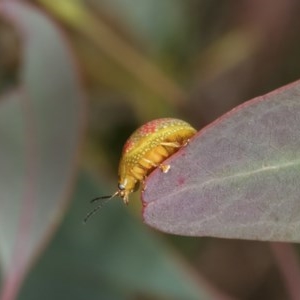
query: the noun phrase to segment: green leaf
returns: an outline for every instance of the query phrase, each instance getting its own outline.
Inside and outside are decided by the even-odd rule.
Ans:
[[[1,192],[0,211],[0,259],[4,280],[2,293],[10,300],[14,297],[31,262],[58,222],[58,216],[63,212],[71,184],[75,174],[78,151],[82,136],[84,104],[77,71],[69,48],[60,32],[53,23],[41,12],[21,2],[9,1],[2,1],[0,5],[0,11],[16,28],[22,38],[22,66],[20,72],[20,84],[15,90],[2,96],[0,103],[0,139],[1,143],[0,156],[0,188]]]
[[[116,199],[106,204],[99,213],[94,216],[84,225],[82,221],[86,212],[91,208],[87,201],[89,196],[101,195],[101,191],[90,180],[87,176],[82,175],[79,180],[72,207],[55,239],[47,250],[45,255],[29,277],[20,299],[79,299],[136,299],[143,296],[152,296],[152,299],[210,299],[206,289],[200,286],[187,267],[172,251],[170,247],[155,237],[140,221],[132,217],[120,199]]]

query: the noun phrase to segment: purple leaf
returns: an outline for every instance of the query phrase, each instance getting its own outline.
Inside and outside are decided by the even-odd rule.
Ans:
[[[22,66],[20,72],[20,85],[13,91],[1,97],[0,106],[0,139],[1,143],[0,156],[0,259],[3,277],[3,288],[0,297],[7,299],[15,299],[18,289],[31,262],[58,223],[58,217],[63,211],[73,181],[77,155],[82,135],[84,105],[81,86],[73,59],[65,40],[57,28],[44,14],[30,6],[21,2],[11,1],[1,1],[0,6],[0,11],[16,28],[22,38]]]
[[[144,218],[146,223],[162,231],[177,234],[193,236],[211,236],[227,238],[253,239],[260,240],[300,242],[300,82],[298,81],[266,95],[254,99],[234,109],[199,132],[190,142],[187,147],[182,149],[167,161],[171,166],[169,173],[163,174],[157,169],[150,175],[146,183],[146,189],[143,194],[144,208]]]

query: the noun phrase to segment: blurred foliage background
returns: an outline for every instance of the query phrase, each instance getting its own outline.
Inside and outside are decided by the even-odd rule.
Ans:
[[[62,222],[51,241],[49,233],[43,236],[44,251],[37,257],[35,252],[35,262],[25,278],[18,299],[253,299],[287,299],[288,293],[268,243],[224,240],[209,238],[190,238],[164,235],[145,227],[142,222],[139,192],[133,196],[129,207],[124,207],[121,201],[113,200],[84,227],[81,222],[86,212],[91,209],[87,201],[95,196],[114,192],[117,182],[117,168],[123,144],[132,131],[142,124],[152,119],[166,116],[183,118],[199,129],[242,102],[272,90],[299,78],[300,70],[300,17],[300,3],[296,0],[227,1],[207,0],[36,0],[29,3],[55,22],[72,50],[80,76],[86,99],[86,129],[79,145],[81,152],[78,166],[76,161],[73,173],[79,175],[73,185],[72,200],[67,209],[65,203],[58,204],[57,208],[63,216]],[[20,71],[24,62],[22,46],[25,38],[4,15],[0,19],[0,91],[2,96],[20,84]],[[47,226],[53,233],[58,223],[54,215],[55,220]],[[3,287],[7,284],[2,275]]]

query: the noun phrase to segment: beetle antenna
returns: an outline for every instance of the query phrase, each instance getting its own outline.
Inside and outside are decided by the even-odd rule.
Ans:
[[[94,199],[90,200],[90,204],[91,203],[104,199],[108,199],[113,197],[113,195],[106,195],[108,196],[104,196],[93,198]]]
[[[107,201],[100,202],[102,203],[88,213],[84,219],[83,222],[85,224],[91,216],[95,214],[105,203],[111,199],[112,198],[106,198],[105,200]]]
[[[119,191],[118,191],[113,194],[113,195],[97,197],[93,199],[90,202],[92,203],[96,201],[103,200],[105,201],[101,201],[101,203],[87,214],[83,221],[84,225],[88,220],[92,215],[93,215],[107,202],[114,197],[118,195],[119,195]]]

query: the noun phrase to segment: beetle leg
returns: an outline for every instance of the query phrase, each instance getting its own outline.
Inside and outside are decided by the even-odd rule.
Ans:
[[[160,164],[159,167],[163,173],[166,173],[170,170],[171,166],[169,165],[164,164]]]
[[[161,142],[160,145],[169,147],[178,148],[182,147],[182,144],[181,144],[177,142]]]
[[[138,181],[142,180],[144,175],[145,171],[144,169],[138,166],[134,166],[130,172],[133,177],[137,180],[140,180]]]
[[[191,139],[187,139],[183,144],[182,147],[185,147],[189,144],[190,140]]]
[[[153,167],[157,167],[158,165],[152,161],[148,159],[144,158],[140,159],[145,162],[151,166]]]
[[[163,145],[159,145],[156,149],[156,152],[165,158],[167,158],[169,155],[168,151],[166,149]]]
[[[146,189],[146,180],[145,182],[146,177],[143,177],[145,178],[141,181],[142,187],[142,191],[143,193]]]
[[[124,194],[123,201],[126,206],[127,205],[129,204],[129,199],[127,193],[125,196]]]

